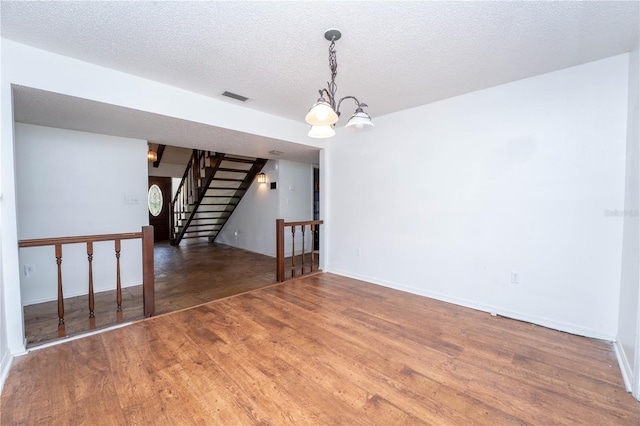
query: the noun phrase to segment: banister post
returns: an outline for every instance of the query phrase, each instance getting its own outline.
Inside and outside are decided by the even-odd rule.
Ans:
[[[143,271],[143,311],[145,317],[152,317],[155,313],[154,275],[154,226],[143,226],[142,229]]]
[[[95,318],[94,307],[94,294],[93,271],[92,267],[93,263],[93,242],[87,242],[88,269],[89,273],[88,278],[88,298],[89,314],[89,318]]]
[[[55,244],[55,254],[57,266],[58,295],[58,325],[64,325],[64,299],[63,295],[62,272],[62,266],[61,268],[62,260],[62,244]]]
[[[284,219],[276,219],[276,259],[277,265],[276,269],[277,275],[277,282],[284,282],[284,263],[285,259],[284,254]]]

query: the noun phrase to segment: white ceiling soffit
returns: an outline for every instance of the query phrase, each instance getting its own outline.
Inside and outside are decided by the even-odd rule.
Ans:
[[[322,35],[330,26],[342,29],[343,38],[337,42],[338,96],[354,95],[370,106],[368,112],[375,117],[473,91],[580,64],[632,50],[639,45],[639,1],[510,1],[475,1],[471,2],[419,1],[344,2],[238,1],[184,2],[141,1],[95,2],[28,2],[1,1],[1,31],[2,37],[209,96],[236,102],[220,96],[225,90],[249,97],[245,106],[280,116],[301,121],[329,77],[327,42]]]
[[[14,121],[23,123],[147,140],[153,143],[207,150],[239,155],[271,159],[283,159],[315,164],[319,162],[319,152],[317,148],[217,127],[147,112],[103,103],[22,86],[13,86],[14,104]],[[283,153],[277,156],[269,153],[274,149]]]
[[[165,145],[161,159],[161,164],[175,164],[184,166],[189,163],[192,155],[192,150],[190,149],[178,147],[170,145]],[[154,143],[150,143],[149,146],[151,149],[157,152],[159,145]]]

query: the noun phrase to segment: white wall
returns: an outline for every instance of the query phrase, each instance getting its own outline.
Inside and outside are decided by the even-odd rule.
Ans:
[[[280,160],[280,180],[281,190],[280,194],[279,217],[284,219],[288,222],[313,220],[313,165],[296,162]],[[285,230],[285,256],[289,257],[292,253],[291,234],[291,228],[287,227]],[[306,227],[304,238],[305,253],[309,253],[312,247],[313,237],[309,227]],[[300,227],[296,227],[295,232],[295,248],[296,254],[302,253],[302,235]]]
[[[45,238],[130,232],[140,232],[142,226],[148,225],[147,194],[147,141],[16,123],[16,174],[19,239]],[[22,303],[26,305],[57,299],[57,268],[53,245],[48,247],[20,249]],[[62,271],[65,298],[88,293],[88,264],[85,244],[63,245]],[[116,266],[114,242],[94,243],[93,268],[94,288],[96,292],[116,288]],[[122,241],[121,261],[122,287],[142,284],[142,266],[141,239]],[[32,272],[25,274],[25,265],[32,266]],[[133,204],[125,201],[125,196],[138,201]]]
[[[1,393],[6,379],[8,375],[12,359],[7,339],[7,319],[5,307],[4,287],[2,284],[2,264],[0,261],[0,395]],[[0,248],[0,254],[1,252],[1,246]],[[1,236],[1,229],[0,234]]]
[[[285,160],[268,161],[262,171],[267,175],[267,184],[260,185],[254,182],[218,236],[216,242],[275,257],[275,220],[282,217],[286,221],[301,221],[313,219],[313,165]],[[288,257],[291,252],[291,239],[290,232],[285,232],[285,253]],[[312,236],[308,229],[305,236],[307,254],[311,246]],[[299,228],[296,237],[296,252],[302,249]],[[277,182],[277,190],[269,189],[270,182]]]
[[[631,390],[633,382],[635,386],[634,393],[638,398],[638,362],[638,330],[640,318],[638,314],[640,275],[640,228],[639,224],[640,194],[640,94],[640,65],[639,50],[630,53],[629,70],[628,101],[628,112],[626,146],[625,196],[623,221],[624,225],[621,278],[617,336],[618,356],[622,358],[620,363],[627,387]]]
[[[328,151],[328,179],[330,203],[328,213],[329,271],[580,334],[613,340],[617,330],[623,219],[605,215],[606,210],[623,209],[627,99],[628,54],[626,54],[460,96],[376,119],[376,131],[334,138]],[[511,284],[511,271],[520,274],[520,284]]]
[[[302,221],[313,220],[313,165],[293,161],[279,160],[280,174],[280,190],[279,210],[280,218],[285,218],[285,221]]]

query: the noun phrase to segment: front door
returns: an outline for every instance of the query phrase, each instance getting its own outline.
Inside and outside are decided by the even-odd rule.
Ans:
[[[169,207],[171,194],[171,177],[161,177],[149,176],[149,190],[148,195],[149,217],[149,224],[154,226],[154,241],[165,241],[170,239]]]

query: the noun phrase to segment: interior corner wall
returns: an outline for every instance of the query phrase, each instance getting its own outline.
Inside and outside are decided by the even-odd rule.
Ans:
[[[282,160],[280,160],[280,179],[279,218],[283,218],[286,222],[307,221],[313,220],[313,165],[304,163]],[[296,227],[295,238],[295,254],[300,254],[302,250],[303,235],[300,227]],[[285,257],[292,256],[292,233],[285,229]],[[304,249],[305,253],[310,253],[313,237],[309,227],[306,227],[306,231],[304,234]]]
[[[283,160],[279,160],[280,174],[280,187],[279,212],[281,218],[288,222],[313,220],[313,165],[305,163]]]
[[[134,232],[140,232],[142,226],[148,225],[147,194],[147,141],[16,123],[16,173],[18,224],[18,239],[24,239]],[[57,299],[57,269],[53,246],[20,249],[22,304],[27,305]],[[88,264],[85,244],[63,245],[62,269],[65,298],[88,293]],[[94,286],[95,292],[116,289],[114,242],[94,243],[93,268]],[[142,263],[141,240],[122,240],[121,263],[122,287],[142,284]]]
[[[629,54],[625,54],[479,91],[377,118],[374,131],[335,139],[328,154],[331,203],[328,207],[330,272],[348,276],[581,335],[614,340],[617,328],[621,264],[624,195],[628,68]]]
[[[267,184],[258,184],[255,179],[252,184],[217,237],[215,242],[270,256],[275,257],[275,222],[278,217],[280,187],[274,190],[270,189],[270,184],[275,181],[279,186],[279,168],[278,161],[269,160],[261,171],[267,175]]]
[[[15,176],[14,145],[13,94],[10,79],[7,78],[8,68],[12,62],[4,59],[5,50],[4,43],[0,38],[0,50],[2,57],[0,64],[2,78],[0,82],[0,192],[2,196],[0,200],[0,221],[1,239],[0,243],[1,269],[2,276],[4,317],[0,319],[5,321],[7,342],[9,353],[13,356],[25,353],[26,343],[24,328],[23,313],[20,291],[20,276],[19,272]]]
[[[622,358],[620,364],[628,388],[635,388],[634,395],[638,398],[638,377],[639,359],[638,347],[640,287],[640,212],[640,61],[639,50],[634,50],[630,55],[629,66],[628,109],[626,148],[625,190],[622,265],[617,336],[618,356]]]
[[[12,357],[9,349],[7,335],[7,321],[5,305],[4,288],[2,284],[2,262],[0,262],[0,395],[1,393],[11,365]],[[0,245],[0,259],[2,249]]]

